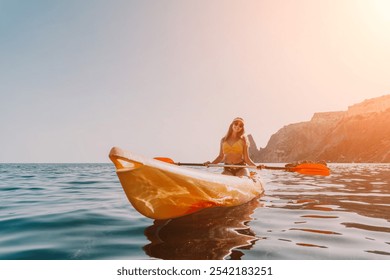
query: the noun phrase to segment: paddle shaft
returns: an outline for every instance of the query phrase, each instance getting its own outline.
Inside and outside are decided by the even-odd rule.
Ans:
[[[271,166],[266,166],[262,165],[258,166],[236,165],[211,164],[199,163],[186,163],[174,162],[171,158],[163,157],[157,157],[154,159],[162,161],[167,163],[174,164],[181,166],[196,166],[211,167],[215,167],[240,168],[262,169],[281,170],[292,172],[295,172],[306,175],[321,175],[326,176],[330,175],[330,169],[325,165],[321,163],[300,163],[296,165],[283,167]]]
[[[193,163],[182,163],[178,162],[177,165],[182,166],[198,166],[213,167],[217,167],[224,168],[222,167],[233,168],[242,168],[261,169],[256,166],[240,165],[236,165],[222,164],[224,165],[218,164],[211,164]],[[280,170],[287,170],[287,168],[283,167],[261,166],[265,169]]]

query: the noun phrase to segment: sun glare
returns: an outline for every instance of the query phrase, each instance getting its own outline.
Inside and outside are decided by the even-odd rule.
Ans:
[[[364,34],[371,34],[373,42],[379,40],[380,44],[384,46],[390,44],[390,0],[360,0],[358,5],[360,12],[359,18],[361,22],[360,31],[363,35],[365,30],[369,32]]]
[[[390,1],[388,0],[376,0],[372,2],[375,12],[377,15],[379,20],[384,21],[388,23],[390,23]]]

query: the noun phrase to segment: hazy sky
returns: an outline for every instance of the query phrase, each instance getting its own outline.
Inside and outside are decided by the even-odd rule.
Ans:
[[[246,118],[246,132],[253,135],[258,145],[264,147],[272,134],[287,124],[309,120],[315,112],[343,110],[366,99],[390,93],[390,0],[256,0],[251,1],[175,0],[117,0],[113,1],[83,0],[54,1],[50,0],[0,0],[0,162],[108,162],[108,152],[113,145],[147,156],[166,156],[182,162],[214,160],[219,150],[219,142],[233,118],[239,116]]]

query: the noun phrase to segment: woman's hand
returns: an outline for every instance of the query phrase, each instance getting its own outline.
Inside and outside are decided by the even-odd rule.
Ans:
[[[206,167],[209,167],[209,164],[212,162],[209,161],[207,161],[203,163]]]
[[[265,165],[261,165],[263,164],[256,166],[258,170],[259,168],[260,170],[265,168]]]

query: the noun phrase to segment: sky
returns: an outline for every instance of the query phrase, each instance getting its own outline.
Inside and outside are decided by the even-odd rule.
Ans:
[[[219,151],[219,144],[233,118],[244,117],[246,133],[253,135],[258,147],[265,147],[270,137],[285,125],[309,120],[315,112],[348,110],[348,106],[390,93],[390,1],[384,0],[282,0],[155,0],[126,0],[106,1],[102,0],[66,1],[38,0],[0,0],[0,162],[27,163],[109,162],[108,154],[111,147],[116,146],[148,157],[165,156],[183,162],[202,162],[215,159]]]

